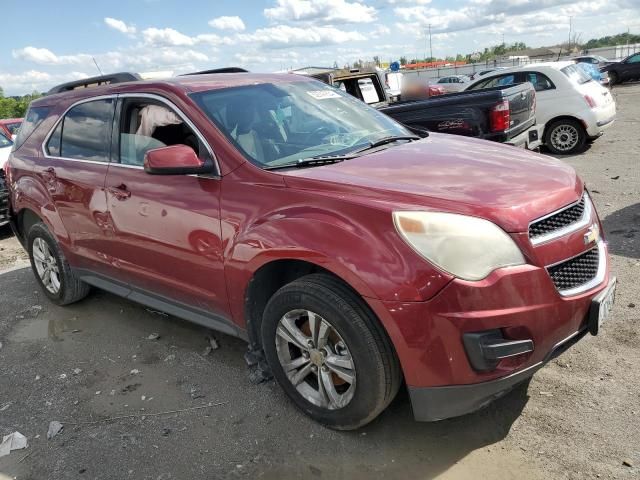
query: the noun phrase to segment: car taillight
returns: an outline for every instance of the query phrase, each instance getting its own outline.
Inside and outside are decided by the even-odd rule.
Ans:
[[[596,107],[596,103],[593,98],[589,95],[584,95],[584,98],[586,102],[590,108],[594,108]]]
[[[490,130],[493,132],[497,132],[504,131],[508,129],[510,125],[510,108],[509,101],[505,99],[497,104],[491,109],[490,114]]]

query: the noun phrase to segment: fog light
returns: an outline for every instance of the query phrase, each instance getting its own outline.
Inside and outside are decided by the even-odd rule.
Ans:
[[[508,340],[503,337],[502,332],[498,329],[479,332],[463,334],[463,342],[470,362],[473,368],[478,371],[487,371],[494,370],[497,366],[500,360],[522,354],[532,352],[534,348],[533,340],[529,339],[523,340]]]

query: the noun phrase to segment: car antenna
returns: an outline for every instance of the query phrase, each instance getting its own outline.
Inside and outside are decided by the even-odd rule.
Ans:
[[[95,65],[101,76],[103,76],[104,75],[97,62],[95,58],[93,56],[91,57]]]

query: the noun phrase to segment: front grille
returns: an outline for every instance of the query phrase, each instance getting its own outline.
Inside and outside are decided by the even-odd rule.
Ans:
[[[576,257],[556,265],[547,268],[548,272],[556,287],[560,292],[582,286],[595,278],[598,273],[599,261],[599,250],[597,246],[590,250]]]
[[[533,240],[534,239],[561,229],[571,225],[579,221],[583,216],[585,209],[585,199],[586,195],[583,195],[580,201],[550,216],[535,222],[529,226],[529,238]]]

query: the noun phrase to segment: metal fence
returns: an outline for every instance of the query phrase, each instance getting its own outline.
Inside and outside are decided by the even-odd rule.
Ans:
[[[570,59],[570,57],[565,55],[549,54],[548,55],[525,57],[520,57],[508,59],[499,59],[458,66],[454,66],[424,69],[420,70],[402,70],[402,72],[407,78],[411,78],[415,76],[429,81],[438,79],[445,76],[462,75],[470,76],[477,72],[497,67],[512,67],[536,63]],[[616,60],[621,59],[627,56],[640,51],[640,44],[631,44],[609,47],[595,48],[582,52],[581,54],[599,55],[609,59]]]

